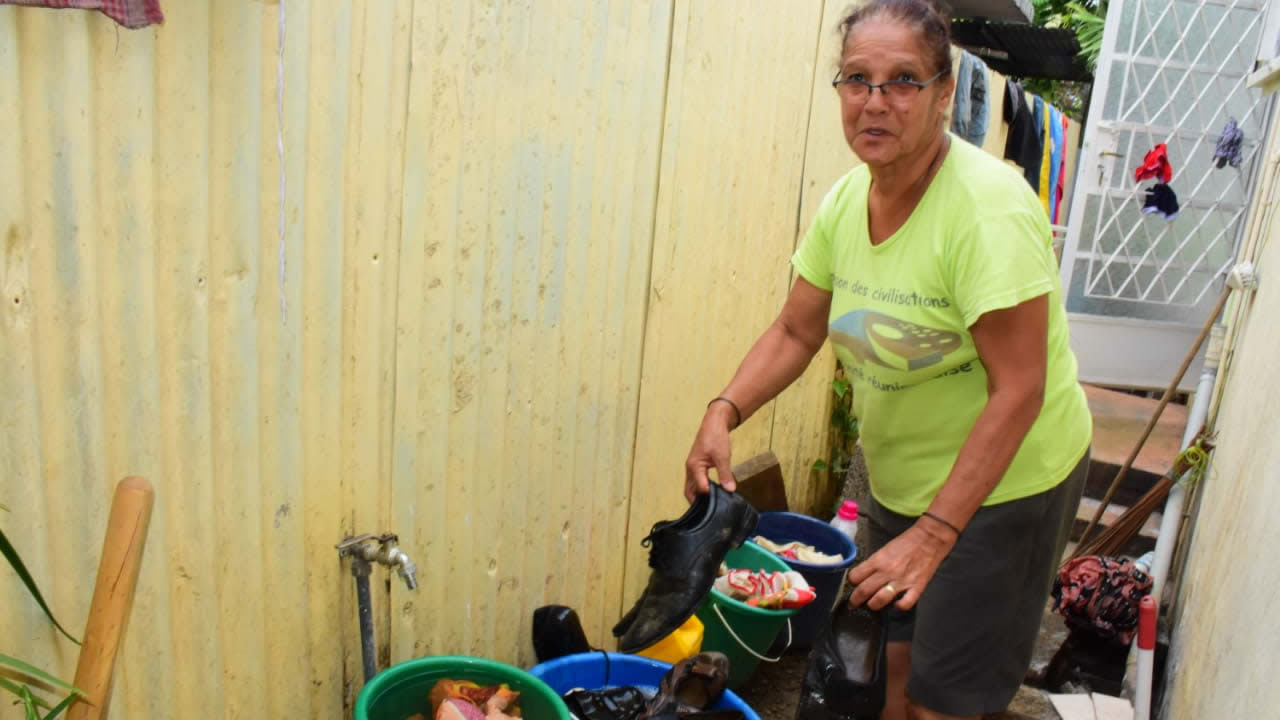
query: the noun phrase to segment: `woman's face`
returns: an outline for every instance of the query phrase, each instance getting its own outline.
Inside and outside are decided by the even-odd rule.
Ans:
[[[866,88],[855,83],[838,84],[844,133],[849,145],[861,160],[875,169],[918,157],[941,132],[941,117],[950,102],[954,81],[948,72],[920,91],[904,86],[866,92]],[[874,84],[897,80],[928,81],[937,71],[917,31],[907,25],[888,19],[872,18],[854,27],[847,37],[839,75],[840,79],[856,77]]]

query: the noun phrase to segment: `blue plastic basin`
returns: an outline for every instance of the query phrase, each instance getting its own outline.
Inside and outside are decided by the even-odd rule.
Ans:
[[[655,692],[662,678],[671,668],[670,664],[638,656],[609,652],[607,664],[603,652],[591,652],[562,657],[535,666],[528,672],[562,695],[576,688],[596,690],[609,687],[632,686]],[[718,710],[740,710],[747,720],[760,720],[759,716],[732,691],[726,689],[719,701],[711,708]]]
[[[765,512],[760,514],[759,522],[753,536],[760,536],[779,544],[795,541],[810,545],[823,553],[842,556],[841,562],[833,565],[814,565],[779,556],[789,567],[801,574],[817,593],[816,600],[796,613],[792,620],[792,647],[801,649],[810,647],[830,614],[843,586],[846,574],[856,558],[856,548],[851,539],[827,523],[805,515],[788,512]]]

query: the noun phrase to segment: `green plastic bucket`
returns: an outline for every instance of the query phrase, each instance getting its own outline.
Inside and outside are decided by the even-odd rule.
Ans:
[[[766,656],[767,652],[780,632],[785,628],[789,629],[790,618],[795,614],[796,609],[778,610],[756,608],[731,598],[714,589],[695,613],[705,627],[702,651],[719,651],[726,655],[730,662],[729,686],[735,689],[742,686],[750,677],[761,661],[776,662],[781,658]],[[730,569],[760,570],[785,572],[791,569],[783,560],[751,542],[747,542],[727,555],[725,563]]]
[[[538,678],[518,668],[492,660],[460,656],[440,656],[412,660],[390,667],[377,675],[361,690],[355,705],[354,720],[404,720],[417,712],[432,717],[428,694],[437,681],[443,679],[468,680],[481,685],[507,684],[520,693],[520,705],[524,720],[571,720],[572,716],[558,694]]]

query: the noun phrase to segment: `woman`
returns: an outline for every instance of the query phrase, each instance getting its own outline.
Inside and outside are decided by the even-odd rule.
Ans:
[[[948,21],[922,0],[873,0],[844,19],[841,64],[835,81],[846,142],[863,162],[830,190],[792,262],[799,275],[778,318],[748,353],[732,381],[709,405],[686,464],[686,497],[706,490],[711,467],[725,488],[732,489],[729,432],[798,377],[828,336],[851,379],[873,496],[869,512],[874,552],[850,572],[853,606],[888,607],[889,667],[886,719],[975,717],[1006,708],[1027,669],[1047,594],[1086,475],[1091,421],[1071,350],[1048,222],[1035,195],[1017,170],[946,133],[942,122],[953,92]]]

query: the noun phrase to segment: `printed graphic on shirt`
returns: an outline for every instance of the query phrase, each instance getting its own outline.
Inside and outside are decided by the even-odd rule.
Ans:
[[[872,363],[888,368],[904,371],[915,371],[939,364],[944,356],[959,349],[962,344],[962,337],[956,332],[928,327],[905,321],[874,310],[861,309],[844,315],[830,323],[829,334],[832,342],[845,348],[860,362]]]

